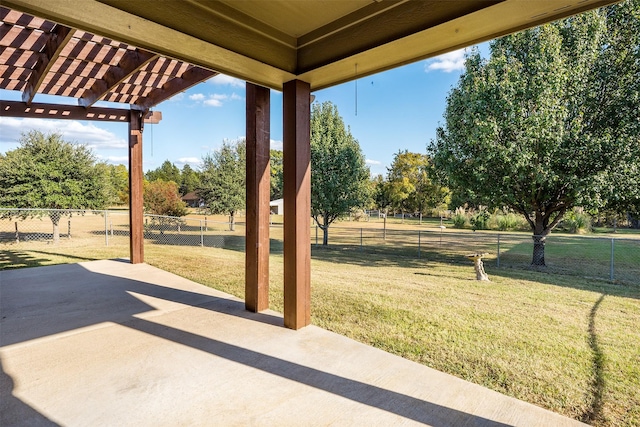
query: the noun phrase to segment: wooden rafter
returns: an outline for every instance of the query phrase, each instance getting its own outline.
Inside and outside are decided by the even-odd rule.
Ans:
[[[146,97],[140,99],[135,104],[138,108],[145,110],[179,93],[188,89],[193,86],[218,74],[217,72],[212,71],[197,67],[192,67],[183,73],[181,77],[174,78],[166,82],[163,86],[152,89]]]
[[[130,110],[124,109],[92,107],[87,109],[82,107],[65,105],[40,103],[34,103],[28,104],[24,102],[14,101],[0,101],[0,114],[5,117],[30,118],[65,119],[76,120],[103,121],[129,122]]]
[[[21,91],[25,107],[30,105],[37,94],[62,96],[76,98],[79,106],[90,109],[97,101],[101,100],[128,105],[127,110],[147,111],[160,102],[218,73],[117,41],[0,6],[0,47],[0,89]],[[60,108],[30,110],[31,117],[59,117],[58,111],[69,111],[68,106]],[[77,116],[83,118],[81,111]]]
[[[41,56],[32,72],[23,92],[22,99],[26,104],[31,104],[32,100],[45,79],[49,71],[59,56],[66,45],[72,37],[74,32],[71,28],[60,25],[57,25],[50,35],[46,43],[43,56]]]
[[[102,79],[96,80],[92,87],[86,90],[82,96],[78,101],[80,106],[87,107],[92,105],[106,94],[114,89],[122,82],[145,66],[147,64],[158,57],[158,55],[142,50],[129,50],[123,56],[117,66],[112,66],[104,75]]]

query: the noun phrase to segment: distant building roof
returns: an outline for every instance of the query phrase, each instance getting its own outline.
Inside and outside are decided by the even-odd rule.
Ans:
[[[181,200],[186,202],[187,201],[193,201],[193,200],[197,201],[201,199],[201,198],[195,191],[191,191],[193,192],[190,192],[181,197]]]

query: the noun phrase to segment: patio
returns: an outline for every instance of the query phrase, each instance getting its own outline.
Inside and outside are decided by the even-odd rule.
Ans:
[[[0,308],[3,316],[0,325],[0,425],[71,425],[388,425],[481,426],[498,425],[549,426],[582,425],[578,422],[313,326],[296,331],[284,328],[282,315],[271,311],[253,313],[245,310],[244,301],[145,264],[131,264],[116,259],[0,272]]]

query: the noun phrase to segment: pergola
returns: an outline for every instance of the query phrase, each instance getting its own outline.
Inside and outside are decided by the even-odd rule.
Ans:
[[[3,0],[0,40],[0,88],[22,91],[22,102],[2,102],[2,116],[85,119],[129,121],[130,225],[131,263],[143,263],[142,204],[142,133],[144,120],[159,120],[149,114],[150,107],[220,72],[246,80],[247,203],[245,308],[258,312],[268,308],[270,88],[283,91],[284,187],[284,323],[295,330],[310,324],[310,91],[321,89],[616,2],[612,0],[341,0],[337,1],[317,0],[173,0]],[[32,103],[35,93],[70,96],[78,99],[78,106],[46,105]],[[106,109],[92,106],[98,99],[128,104],[126,109]]]

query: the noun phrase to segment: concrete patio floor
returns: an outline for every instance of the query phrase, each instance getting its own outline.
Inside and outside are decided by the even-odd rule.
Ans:
[[[424,424],[436,426],[569,426],[581,423],[313,326],[294,332],[283,327],[282,316],[272,311],[256,314],[245,311],[242,300],[144,264],[133,265],[120,261],[108,261],[0,271],[0,424],[4,427],[50,425],[81,426],[319,426],[387,426]]]

